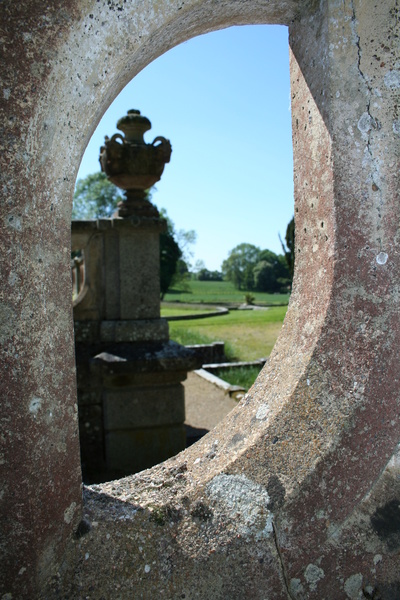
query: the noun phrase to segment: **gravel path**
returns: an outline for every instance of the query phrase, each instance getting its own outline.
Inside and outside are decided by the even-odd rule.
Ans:
[[[205,433],[210,430],[230,412],[238,403],[222,390],[193,372],[189,372],[186,380],[183,384],[185,389],[185,401],[186,415],[185,424],[187,429],[188,439],[188,445],[194,442]]]

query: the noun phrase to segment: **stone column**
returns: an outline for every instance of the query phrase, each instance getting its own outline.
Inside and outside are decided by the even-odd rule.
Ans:
[[[72,223],[72,249],[82,249],[85,257],[85,283],[74,308],[81,451],[84,478],[89,481],[105,480],[136,472],[153,465],[181,451],[186,446],[184,391],[182,384],[187,372],[200,366],[201,360],[196,358],[196,352],[169,341],[168,322],[160,317],[160,274],[159,235],[165,228],[165,222],[147,198],[143,188],[151,185],[160,177],[165,161],[170,159],[170,143],[163,138],[155,138],[159,145],[143,143],[143,131],[150,128],[150,122],[137,111],[129,111],[128,116],[120,120],[117,126],[126,132],[126,139],[118,134],[107,140],[101,151],[101,164],[111,180],[126,189],[126,198],[119,206],[114,218],[95,221],[77,221]]]

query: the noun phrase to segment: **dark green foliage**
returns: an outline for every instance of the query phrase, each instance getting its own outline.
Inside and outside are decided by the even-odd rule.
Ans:
[[[250,293],[246,293],[244,299],[245,297],[245,303],[248,305],[254,305],[255,297],[254,295]]]
[[[276,275],[273,263],[264,260],[257,263],[253,270],[254,280],[254,285],[255,289],[265,291],[272,292],[276,291]]]
[[[206,268],[201,268],[196,275],[196,279],[200,281],[221,281],[223,280],[223,276],[221,272],[216,270],[217,271],[210,271]]]
[[[290,279],[292,280],[294,272],[295,250],[295,227],[294,216],[289,223],[287,227],[285,236],[286,246],[284,244],[281,239],[280,239],[285,259],[286,260],[290,275]]]
[[[268,249],[262,250],[250,244],[243,244],[237,246],[230,253],[227,259],[223,262],[222,267],[223,272],[227,280],[231,281],[237,289],[241,290],[265,292],[272,293],[284,293],[290,290],[291,278],[289,270],[286,261],[285,256],[276,254]]]
[[[261,261],[265,261],[271,264],[275,264],[277,260],[279,255],[278,255],[272,251],[265,249],[260,252],[260,255],[259,260]]]
[[[250,290],[254,289],[254,284],[253,269],[259,260],[260,254],[260,249],[252,244],[242,243],[237,246],[230,252],[228,258],[222,262],[222,270],[223,274],[227,280],[232,281],[236,288],[240,290]]]
[[[290,288],[291,279],[289,270],[284,256],[275,254],[268,250],[266,250],[261,253],[262,260],[255,266],[253,271],[254,277],[254,286],[257,291],[263,291],[271,293],[276,293],[288,291]]]
[[[161,299],[163,299],[168,289],[173,285],[178,285],[185,287],[186,282],[189,278],[189,272],[187,260],[190,255],[189,246],[195,242],[196,238],[196,233],[192,230],[186,232],[182,230],[176,232],[174,224],[168,216],[165,209],[160,209],[160,216],[165,219],[167,226],[166,232],[160,234],[160,289]]]
[[[173,235],[168,230],[160,234],[160,289],[161,299],[163,299],[174,278],[177,268],[178,262],[181,260],[182,252]]]

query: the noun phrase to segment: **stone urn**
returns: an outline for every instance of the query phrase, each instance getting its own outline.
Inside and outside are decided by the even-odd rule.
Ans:
[[[106,135],[104,144],[101,148],[99,160],[102,170],[110,181],[125,191],[125,199],[119,203],[117,213],[113,216],[126,217],[131,216],[154,217],[160,216],[157,210],[147,199],[148,191],[161,177],[166,163],[170,161],[172,148],[169,140],[161,136],[156,137],[151,144],[144,143],[144,133],[151,129],[151,122],[137,110],[129,110],[126,116],[117,121],[117,129],[123,132],[124,136],[118,133],[110,138]]]

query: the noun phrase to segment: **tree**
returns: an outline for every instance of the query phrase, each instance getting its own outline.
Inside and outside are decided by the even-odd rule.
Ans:
[[[289,268],[290,278],[292,280],[294,272],[295,250],[295,227],[294,218],[293,216],[290,222],[289,222],[287,227],[285,236],[286,246],[284,244],[280,236],[279,237],[288,267]]]
[[[217,270],[211,271],[207,269],[203,260],[197,260],[192,270],[192,278],[201,281],[223,281],[223,276],[222,272]]]
[[[73,202],[72,219],[88,219],[107,218],[111,217],[116,208],[119,201],[123,198],[122,193],[116,186],[109,181],[103,172],[97,172],[77,181]]]
[[[253,269],[255,290],[271,293],[286,292],[290,287],[291,280],[289,271],[284,255],[277,255],[269,250],[263,250],[260,255],[261,259]]]
[[[223,276],[221,272],[216,270],[214,271],[210,271],[206,268],[204,267],[199,270],[196,275],[196,279],[200,281],[221,281],[223,280]]]
[[[275,268],[274,264],[265,260],[262,260],[257,263],[253,270],[254,282],[254,288],[258,291],[273,293],[277,290],[277,280]]]
[[[182,258],[185,263],[187,267],[187,271],[191,270],[191,265],[190,261],[193,256],[192,246],[196,243],[197,235],[194,230],[190,230],[186,231],[181,229],[176,232],[174,228],[174,234],[176,238],[178,244],[182,252]]]
[[[168,289],[172,283],[177,270],[178,261],[181,260],[182,252],[173,234],[167,228],[167,231],[160,233],[160,291],[161,299],[163,299]]]
[[[287,292],[291,290],[292,279],[292,275],[288,266],[286,258],[284,255],[278,255],[278,263],[277,267],[278,273],[277,281],[280,285],[280,292]]]
[[[197,275],[201,270],[206,269],[206,266],[204,261],[200,259],[197,259],[195,263],[193,267],[192,266],[192,271],[197,278]]]
[[[271,293],[282,292],[286,292],[290,290],[291,278],[290,272],[286,262],[285,256],[276,254],[268,249],[262,250],[251,244],[243,243],[235,247],[230,253],[228,257],[222,264],[222,270],[225,278],[233,282],[236,287],[241,290],[250,291],[254,290]]]
[[[181,229],[176,233],[174,222],[169,218],[165,209],[161,207],[160,216],[167,222],[167,229],[165,233],[160,234],[160,285],[161,299],[163,299],[168,289],[174,285],[178,284],[182,285],[189,277],[189,259],[192,253],[189,246],[196,242],[196,232],[193,230],[185,231]]]
[[[254,281],[253,270],[260,258],[260,249],[252,244],[242,243],[231,250],[227,259],[222,262],[222,271],[226,279],[233,282],[236,288],[240,290],[254,290]]]

